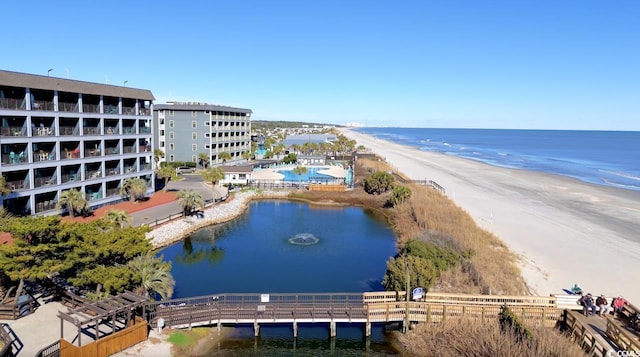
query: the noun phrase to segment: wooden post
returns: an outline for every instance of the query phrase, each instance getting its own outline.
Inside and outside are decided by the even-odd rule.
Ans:
[[[254,324],[254,336],[257,337],[259,336],[260,327],[258,323],[256,321]]]
[[[337,332],[336,329],[336,325],[335,321],[332,320],[330,323],[330,336],[331,338],[336,337]]]
[[[297,338],[298,332],[298,328],[297,323],[295,320],[293,323],[293,337],[296,338]]]
[[[365,337],[370,337],[371,335],[371,324],[370,322],[366,322],[365,325]]]
[[[217,333],[219,337],[221,335],[221,331],[222,327],[221,322],[222,321],[218,320],[217,325]]]

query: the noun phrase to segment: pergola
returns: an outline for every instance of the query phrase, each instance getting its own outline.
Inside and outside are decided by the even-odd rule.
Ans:
[[[142,307],[141,317],[146,315],[145,308],[149,301],[148,299],[129,291],[127,291],[104,300],[95,302],[84,299],[74,295],[70,294],[72,299],[79,304],[73,308],[68,308],[67,311],[59,311],[58,316],[60,319],[61,339],[64,339],[64,321],[71,323],[77,328],[78,346],[82,346],[81,341],[81,335],[83,334],[92,337],[95,342],[102,337],[109,335],[128,327],[131,321],[135,322],[136,310]]]

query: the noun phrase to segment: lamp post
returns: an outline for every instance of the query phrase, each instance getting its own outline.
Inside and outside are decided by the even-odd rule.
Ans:
[[[126,85],[128,82],[128,80],[125,80],[123,83],[123,87],[126,87]]]
[[[405,320],[403,328],[403,332],[407,334],[409,327],[409,304],[410,284],[409,279],[410,281],[409,268],[408,261],[408,257],[409,256],[405,255],[405,268],[406,274],[405,279],[406,299],[406,303]]]
[[[48,76],[50,76],[50,72],[54,69],[51,68],[49,70],[48,68],[47,75]]]

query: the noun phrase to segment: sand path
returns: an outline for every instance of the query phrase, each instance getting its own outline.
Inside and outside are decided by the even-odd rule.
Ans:
[[[640,192],[605,187],[585,183],[566,177],[528,171],[500,168],[469,160],[425,151],[392,143],[349,130],[343,130],[344,135],[371,149],[388,160],[390,164],[413,179],[432,179],[445,188],[447,196],[471,215],[479,226],[495,234],[520,256],[523,276],[533,291],[541,295],[556,293],[576,282],[593,294],[623,295],[633,303],[640,304],[640,286],[637,282],[640,275]]]

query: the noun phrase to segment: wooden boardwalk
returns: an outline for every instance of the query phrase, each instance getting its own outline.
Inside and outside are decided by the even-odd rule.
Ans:
[[[372,323],[407,322],[407,313],[409,323],[428,322],[439,322],[449,318],[457,318],[464,317],[496,320],[503,306],[508,306],[524,320],[534,321],[545,326],[556,326],[563,310],[557,306],[555,297],[507,296],[445,294],[427,294],[421,302],[407,302],[405,292],[367,292],[369,293],[305,294],[223,294],[173,300],[153,303],[147,306],[149,313],[148,320],[152,326],[157,327],[160,320],[160,325],[172,328],[183,328],[208,325],[214,326],[247,324],[253,325],[257,337],[261,324],[292,324],[295,337],[299,323],[325,323],[329,325],[330,334],[333,338],[336,334],[336,323],[360,323],[364,325],[365,337],[370,335]]]

